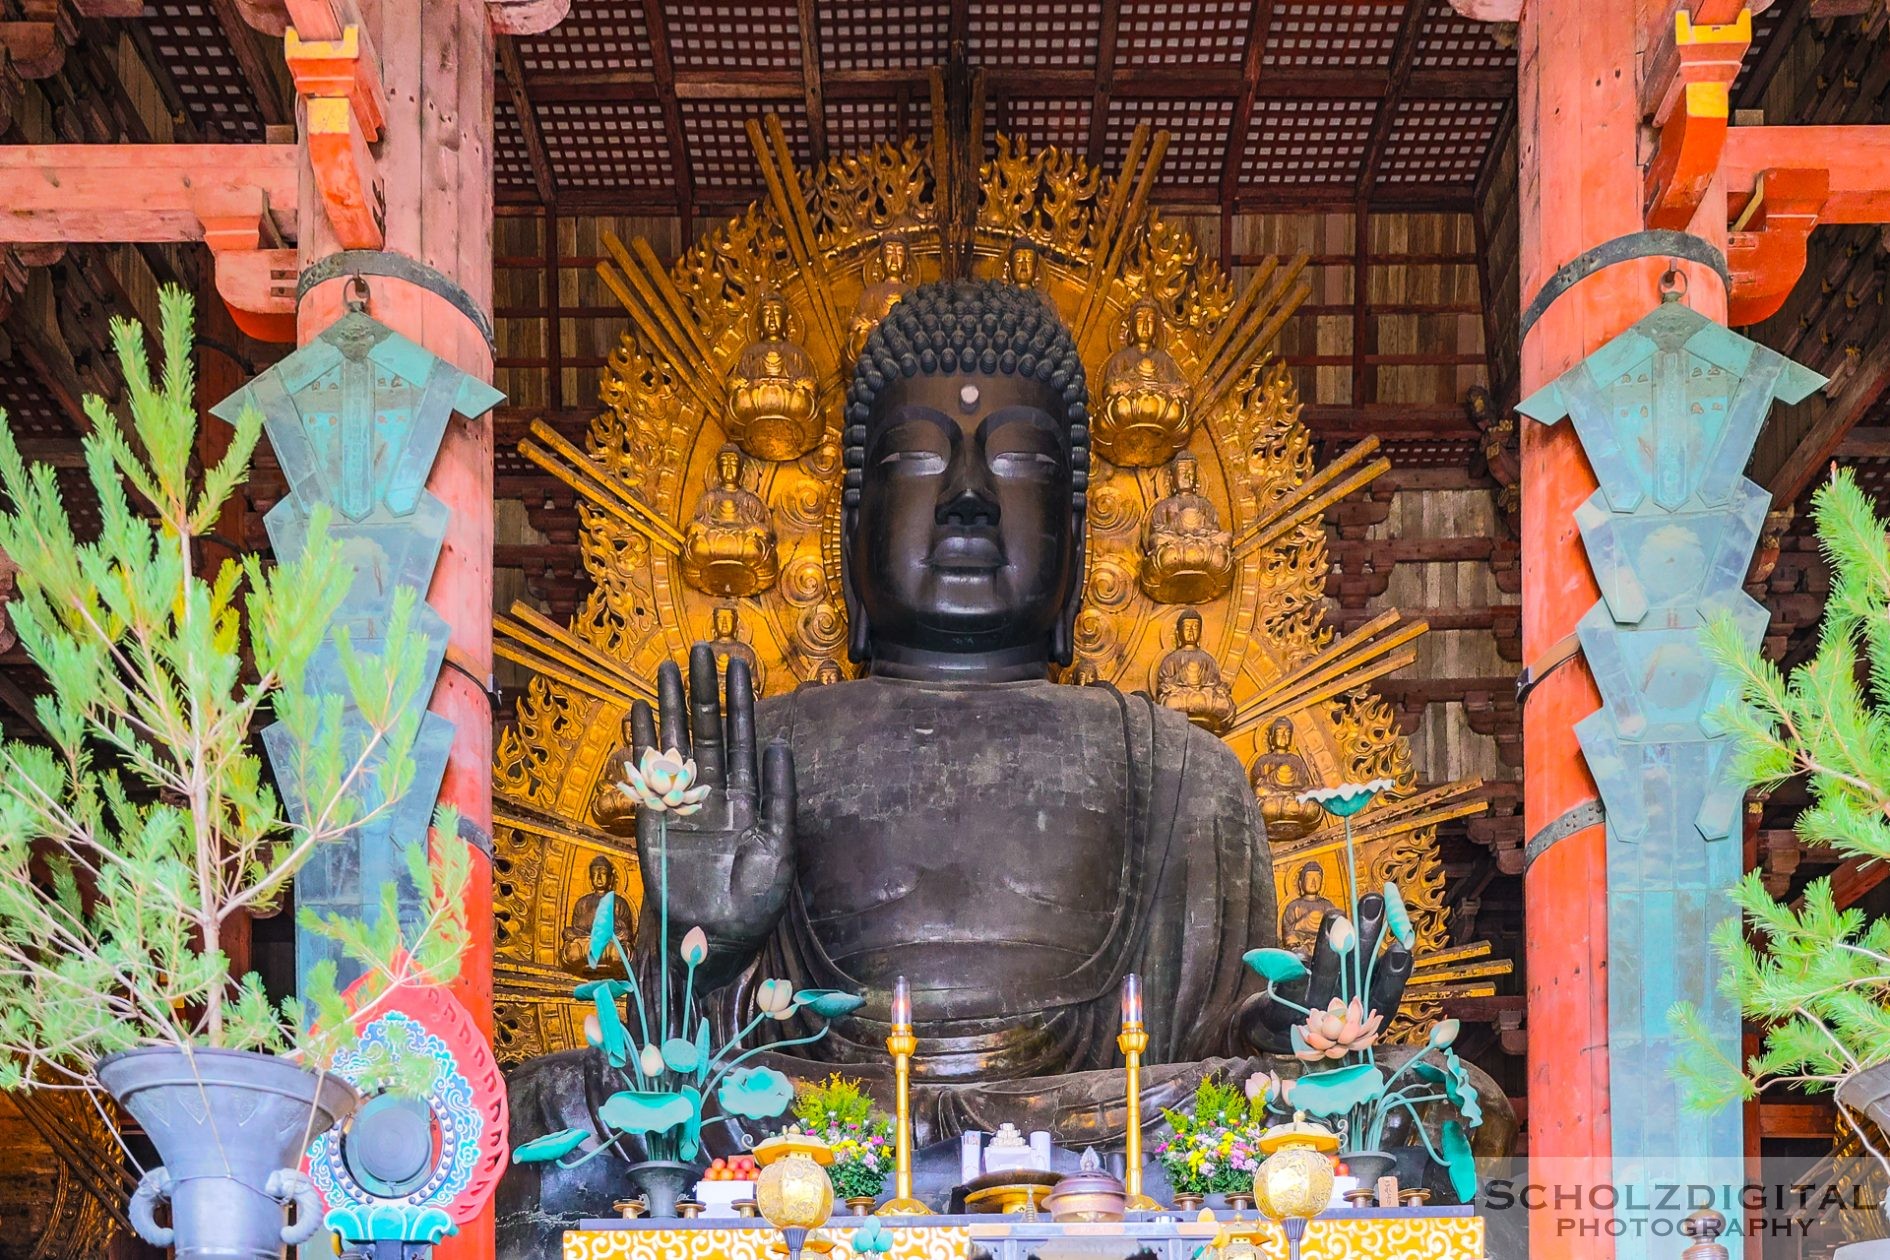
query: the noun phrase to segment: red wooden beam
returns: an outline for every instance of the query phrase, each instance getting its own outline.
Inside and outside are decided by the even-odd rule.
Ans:
[[[269,213],[286,235],[295,235],[299,156],[296,144],[154,145],[19,145],[0,148],[0,244],[53,242],[87,243],[166,242],[204,239],[204,217],[243,208],[253,214]]]
[[[1771,126],[1733,127],[1727,132],[1720,171],[1725,176],[1730,212],[1737,218],[1767,170],[1821,168],[1829,173],[1829,191],[1819,223],[1877,224],[1890,222],[1890,126],[1853,125],[1849,126]]]

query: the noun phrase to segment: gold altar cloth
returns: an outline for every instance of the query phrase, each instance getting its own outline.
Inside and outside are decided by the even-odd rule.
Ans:
[[[1001,1241],[1017,1232],[1041,1241],[1047,1233],[1087,1245],[1092,1253],[1100,1240],[1118,1236],[1124,1239],[1183,1238],[1191,1241],[1187,1254],[1228,1231],[1251,1236],[1266,1260],[1288,1260],[1287,1244],[1277,1224],[1249,1219],[1244,1221],[1061,1225],[1042,1220],[1026,1223],[932,1224],[890,1227],[893,1245],[885,1260],[967,1260],[974,1245],[999,1255]],[[1347,1211],[1310,1221],[1301,1249],[1302,1260],[1481,1260],[1484,1254],[1484,1221],[1467,1213]],[[564,1234],[563,1260],[779,1260],[772,1249],[781,1239],[779,1232],[763,1224],[685,1228],[607,1228],[571,1230]],[[834,1242],[830,1260],[855,1260],[847,1242],[860,1220],[837,1216],[818,1236]],[[1123,1255],[1136,1248],[1125,1244]]]

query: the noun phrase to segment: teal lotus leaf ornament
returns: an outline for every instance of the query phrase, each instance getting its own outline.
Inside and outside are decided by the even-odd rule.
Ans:
[[[384,1241],[425,1243],[434,1246],[444,1237],[459,1231],[446,1212],[435,1206],[418,1207],[406,1202],[351,1205],[331,1209],[323,1218],[324,1227],[337,1234],[348,1244],[361,1244]]]
[[[1385,1084],[1384,1073],[1373,1064],[1361,1063],[1329,1071],[1300,1077],[1295,1081],[1292,1092],[1292,1105],[1298,1110],[1324,1117],[1340,1116],[1359,1105],[1376,1099],[1382,1094]]]
[[[697,1068],[698,1081],[712,1065],[710,1042],[711,1035],[709,1022],[705,1017],[700,1020],[696,1034]]]
[[[638,1133],[661,1133],[681,1125],[687,1125],[698,1118],[698,1106],[684,1094],[665,1091],[620,1091],[607,1098],[598,1108],[598,1117],[614,1131]]]
[[[1299,957],[1290,951],[1274,948],[1262,948],[1248,951],[1243,956],[1243,960],[1251,969],[1274,985],[1285,983],[1305,977],[1308,973],[1307,967]]]
[[[723,1083],[717,1092],[717,1098],[724,1111],[751,1119],[768,1119],[781,1115],[795,1096],[792,1082],[782,1073],[767,1067],[736,1069]]]
[[[513,1150],[511,1158],[514,1164],[524,1164],[557,1160],[574,1150],[592,1135],[589,1129],[581,1128],[567,1128],[531,1140],[520,1145]]]
[[[613,979],[584,982],[574,987],[572,991],[575,997],[580,1000],[591,1000],[602,994],[612,998],[622,997],[634,991],[627,980]]]
[[[611,1065],[620,1068],[628,1062],[630,1050],[630,1041],[621,1020],[615,999],[607,987],[600,987],[593,994],[602,1047]]]
[[[1468,1204],[1474,1202],[1478,1186],[1477,1168],[1471,1145],[1462,1125],[1454,1120],[1446,1120],[1442,1126],[1440,1152],[1449,1174],[1450,1181],[1460,1203]]]
[[[1470,1128],[1479,1127],[1482,1121],[1481,1104],[1467,1068],[1452,1050],[1444,1049],[1442,1065],[1425,1058],[1412,1064],[1411,1071],[1422,1080],[1441,1086],[1447,1098],[1457,1110],[1464,1124]]]
[[[1336,953],[1342,956],[1349,955],[1357,945],[1357,934],[1350,921],[1345,916],[1333,915],[1326,930],[1329,944]]]
[[[617,895],[613,891],[604,893],[600,898],[596,907],[590,933],[588,955],[589,967],[596,968],[610,947],[614,937],[614,909]]]
[[[699,1150],[702,1121],[702,1093],[692,1086],[684,1085],[679,1092],[690,1102],[691,1118],[685,1122],[678,1147],[679,1158],[683,1163],[694,1160]]]
[[[894,1241],[892,1232],[883,1226],[877,1218],[868,1218],[866,1223],[854,1231],[849,1240],[848,1246],[854,1255],[881,1255],[891,1253]]]
[[[1444,1049],[1453,1045],[1461,1030],[1461,1021],[1453,1018],[1439,1020],[1432,1028],[1427,1039],[1430,1047],[1437,1049]]]
[[[1387,928],[1398,943],[1410,949],[1415,941],[1415,931],[1407,905],[1397,884],[1389,882],[1384,885],[1383,893]]]
[[[1311,790],[1298,795],[1296,800],[1316,802],[1328,815],[1341,818],[1353,817],[1371,804],[1378,794],[1395,786],[1391,779],[1375,779],[1364,783],[1353,783]]]
[[[830,1020],[840,1018],[851,1013],[864,1005],[864,998],[858,995],[839,990],[825,989],[805,989],[794,993],[794,1003],[809,1008],[817,1015]]]
[[[697,1043],[691,1039],[677,1037],[664,1041],[660,1051],[663,1063],[671,1070],[680,1074],[692,1073],[699,1064]]]

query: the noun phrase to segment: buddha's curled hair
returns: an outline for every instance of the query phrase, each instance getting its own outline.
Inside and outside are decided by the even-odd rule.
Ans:
[[[881,392],[899,377],[966,372],[1033,376],[1061,398],[1070,437],[1075,511],[1080,515],[1085,507],[1089,448],[1085,373],[1072,336],[1048,302],[1033,291],[1001,281],[960,281],[920,286],[895,305],[870,334],[854,370],[845,415],[843,504],[851,509],[859,504],[868,422]]]

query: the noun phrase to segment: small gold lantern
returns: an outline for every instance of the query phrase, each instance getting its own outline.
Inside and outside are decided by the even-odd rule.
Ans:
[[[1297,1257],[1307,1221],[1328,1208],[1336,1179],[1331,1158],[1339,1149],[1339,1138],[1323,1126],[1306,1120],[1304,1112],[1296,1112],[1293,1122],[1268,1128],[1257,1143],[1265,1158],[1255,1173],[1254,1186],[1257,1206],[1269,1218],[1280,1221],[1288,1239],[1291,1256]]]
[[[826,1142],[793,1127],[757,1145],[753,1153],[760,1168],[753,1195],[761,1216],[786,1235],[786,1255],[796,1258],[804,1248],[820,1252],[831,1250],[831,1244],[821,1240],[808,1240],[807,1233],[826,1224],[834,1206],[834,1190],[826,1168],[834,1159]]]

